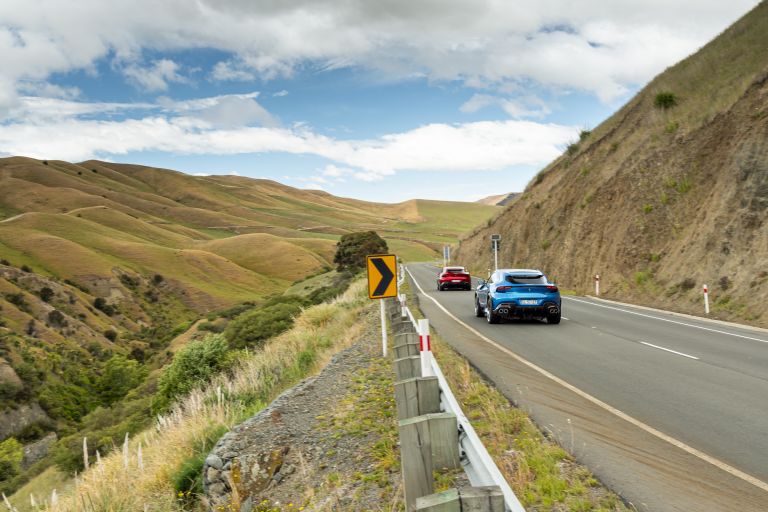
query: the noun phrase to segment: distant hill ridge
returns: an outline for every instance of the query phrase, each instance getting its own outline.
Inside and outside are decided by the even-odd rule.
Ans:
[[[768,60],[768,3],[763,2],[691,57],[664,71],[608,120],[568,146],[566,152],[544,169],[527,187],[523,194],[487,226],[483,225],[464,239],[455,255],[464,263],[486,269],[491,258],[486,239],[494,231],[503,235],[500,260],[504,265],[543,268],[566,287],[583,292],[592,290],[593,274],[601,274],[601,289],[612,297],[702,313],[701,285],[707,283],[710,289],[714,315],[768,325],[768,228]]]

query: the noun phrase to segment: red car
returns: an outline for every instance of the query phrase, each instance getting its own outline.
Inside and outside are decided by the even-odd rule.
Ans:
[[[471,276],[464,267],[458,266],[451,266],[449,267],[443,267],[442,271],[438,274],[437,281],[437,289],[441,291],[452,287],[467,290],[471,290]]]

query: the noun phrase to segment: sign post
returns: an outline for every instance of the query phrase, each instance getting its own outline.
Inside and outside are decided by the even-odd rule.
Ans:
[[[595,295],[598,296],[599,296],[600,292],[600,278],[599,274],[596,274],[594,279],[595,281]]]
[[[431,360],[432,355],[429,323],[429,319],[418,319],[418,329],[420,350],[421,376],[426,377],[435,376],[435,375],[432,369]]]
[[[370,299],[382,299],[393,297],[397,297],[398,288],[397,269],[397,256],[390,254],[384,255],[370,255],[366,257],[366,263],[368,279],[368,294]],[[382,336],[382,348],[383,356],[387,357],[387,337],[385,307],[383,299],[380,304]]]
[[[705,283],[703,286],[704,302],[705,310],[705,314],[709,315],[710,310],[709,306],[708,291],[708,287]]]
[[[497,234],[492,234],[491,236],[492,248],[494,252],[494,270],[498,270],[498,254],[501,237],[501,235]]]

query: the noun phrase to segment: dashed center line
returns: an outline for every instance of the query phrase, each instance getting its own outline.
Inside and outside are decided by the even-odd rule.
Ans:
[[[700,358],[698,357],[687,354],[670,349],[649,343],[641,341],[640,343],[647,346],[668,352],[688,358],[696,360],[700,360]]]

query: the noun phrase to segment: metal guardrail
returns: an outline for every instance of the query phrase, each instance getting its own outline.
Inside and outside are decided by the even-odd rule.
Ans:
[[[459,428],[459,445],[462,465],[472,486],[498,486],[504,496],[506,512],[525,512],[525,510],[491,457],[484,445],[461,408],[437,362],[429,351],[428,353],[430,358],[430,365],[439,382],[441,407],[443,412],[452,413],[456,416]],[[403,310],[418,332],[418,323],[407,306],[403,306]]]

